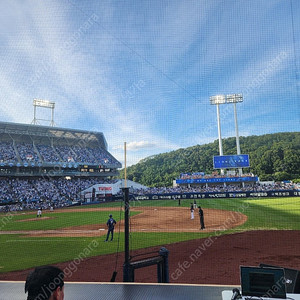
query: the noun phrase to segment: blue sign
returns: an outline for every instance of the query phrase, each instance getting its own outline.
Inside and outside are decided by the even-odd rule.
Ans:
[[[195,184],[214,183],[231,183],[250,182],[257,182],[258,180],[258,176],[246,176],[242,177],[223,177],[205,178],[185,179],[176,179],[176,183],[179,184]]]
[[[213,161],[215,170],[216,169],[220,169],[237,168],[250,167],[249,156],[248,154],[242,154],[240,155],[230,155],[218,156],[214,156]]]

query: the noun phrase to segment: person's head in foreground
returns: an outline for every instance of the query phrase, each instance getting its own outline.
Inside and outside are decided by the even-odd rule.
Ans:
[[[27,277],[25,285],[25,293],[29,292],[28,293],[27,300],[64,300],[64,272],[60,269],[56,267],[52,266],[42,266],[40,267],[36,267],[34,271],[30,273]]]

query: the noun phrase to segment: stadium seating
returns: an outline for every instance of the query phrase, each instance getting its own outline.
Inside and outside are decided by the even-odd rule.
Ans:
[[[62,177],[60,178],[15,178],[2,178],[0,180],[0,187],[2,191],[0,195],[0,211],[6,210],[8,208],[4,205],[13,202],[15,203],[9,206],[9,210],[15,210],[34,209],[38,207],[41,207],[45,209],[50,208],[50,206],[61,207],[68,205],[73,201],[77,201],[80,200],[80,192],[93,185],[107,182],[108,181],[100,178],[79,178],[67,179]]]
[[[23,165],[25,163],[39,162],[44,163],[50,163],[54,164],[59,162],[64,163],[90,164],[97,165],[116,164],[119,162],[109,154],[110,153],[103,149],[99,148],[86,148],[74,146],[68,146],[66,145],[53,147],[49,145],[36,145],[35,148],[33,144],[25,143],[15,143],[16,147],[13,147],[13,142],[0,142],[0,162],[6,164],[12,163],[16,164],[19,163]]]

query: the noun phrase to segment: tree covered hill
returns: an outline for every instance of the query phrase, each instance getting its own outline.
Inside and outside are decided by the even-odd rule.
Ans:
[[[250,168],[244,170],[244,172],[251,172],[260,177],[260,180],[275,180],[277,181],[300,178],[300,132],[286,132],[256,136],[240,137],[240,146],[242,154],[249,154],[250,158]],[[204,172],[209,174],[213,171],[213,156],[219,155],[218,139],[212,143],[200,145],[156,155],[143,159],[136,164],[127,168],[127,179],[149,186],[171,186],[174,179],[179,177],[180,173],[191,172]],[[236,141],[235,137],[222,139],[223,151],[224,155],[236,154]],[[120,173],[120,177],[124,178],[124,168]]]

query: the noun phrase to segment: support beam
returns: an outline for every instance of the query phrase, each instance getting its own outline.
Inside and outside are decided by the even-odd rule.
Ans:
[[[126,187],[122,189],[123,191],[124,202],[125,210],[125,230],[124,228],[125,234],[125,259],[123,267],[123,282],[129,282],[130,278],[130,273],[129,275],[130,269],[130,261],[129,242],[129,214],[130,210],[129,199],[129,188]]]

